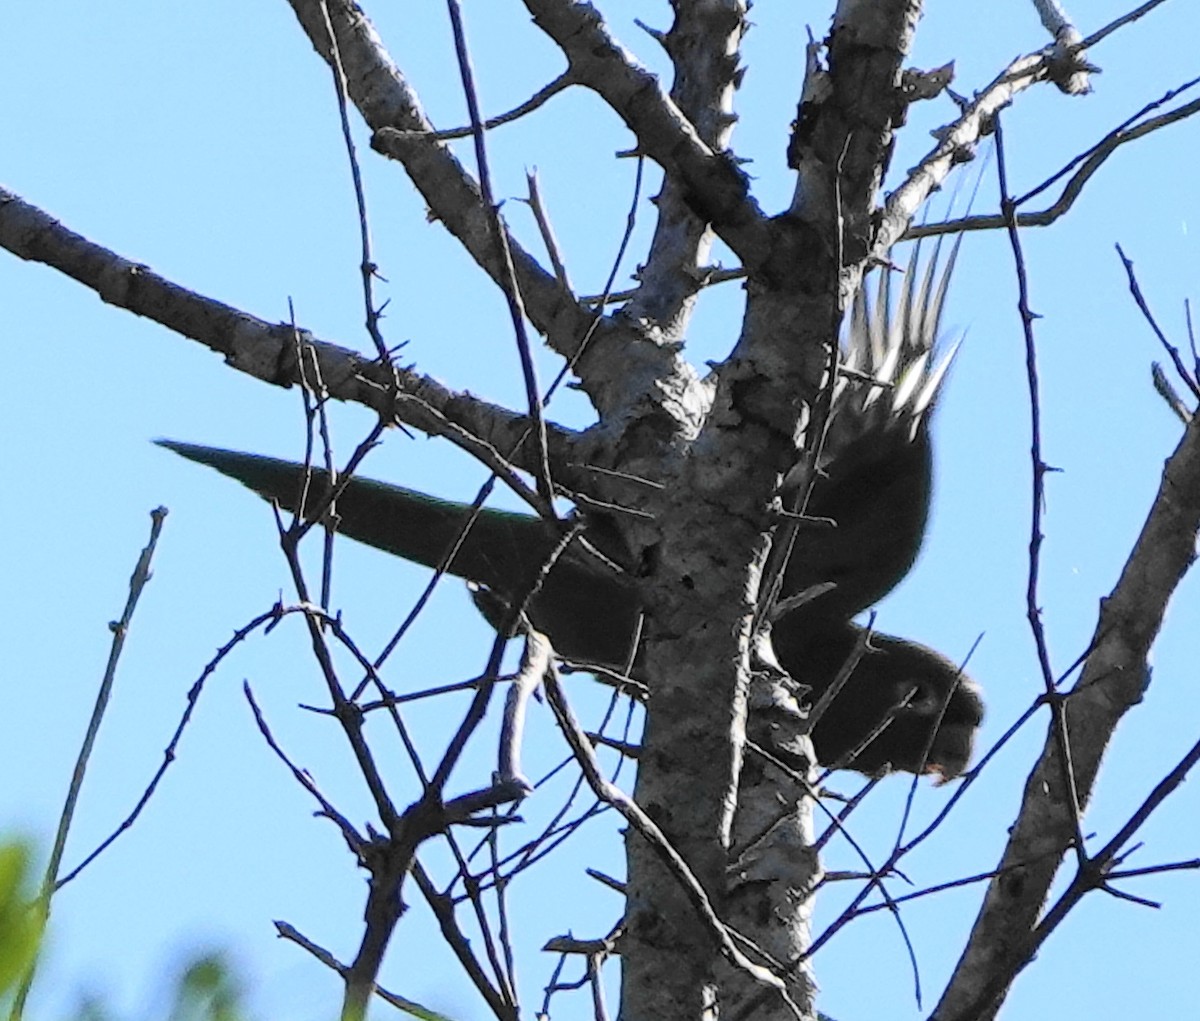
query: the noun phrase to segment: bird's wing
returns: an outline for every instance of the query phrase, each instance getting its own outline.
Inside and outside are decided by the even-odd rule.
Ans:
[[[818,472],[806,513],[837,522],[833,529],[805,530],[799,536],[784,579],[783,595],[791,595],[823,582],[835,582],[837,587],[821,599],[821,614],[848,619],[880,600],[907,574],[918,554],[925,535],[932,489],[932,456],[928,421],[954,351],[937,352],[943,307],[958,250],[957,239],[943,264],[938,247],[926,263],[914,252],[897,295],[882,268],[874,297],[868,297],[866,285],[857,294],[842,348],[842,366],[853,371],[838,378]]]

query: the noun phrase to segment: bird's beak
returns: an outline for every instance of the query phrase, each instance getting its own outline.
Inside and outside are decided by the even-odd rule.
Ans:
[[[933,786],[940,787],[958,778],[963,772],[963,768],[955,768],[946,766],[940,763],[930,762],[924,768],[924,774],[934,777]]]

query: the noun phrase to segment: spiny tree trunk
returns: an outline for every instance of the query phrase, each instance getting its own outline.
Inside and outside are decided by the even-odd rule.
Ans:
[[[336,68],[379,153],[399,162],[438,219],[572,368],[596,411],[597,425],[582,433],[539,422],[532,387],[529,414],[518,414],[455,393],[386,359],[369,360],[208,302],[61,229],[4,194],[0,235],[17,254],[51,263],[116,302],[220,350],[234,367],[286,386],[302,380],[316,362],[326,394],[370,405],[381,417],[456,438],[501,473],[514,465],[536,478],[531,500],[547,513],[552,481],[595,512],[645,612],[639,668],[650,690],[633,800],[645,815],[627,828],[627,900],[621,939],[622,1015],[626,1020],[813,1017],[813,980],[807,964],[813,892],[821,873],[812,833],[811,746],[792,682],[773,664],[763,625],[785,520],[778,506],[785,478],[818,472],[816,452],[837,375],[838,329],[865,270],[885,259],[925,200],[1019,90],[1056,75],[1046,55],[1022,59],[970,103],[906,182],[882,203],[879,191],[908,102],[922,94],[903,67],[922,9],[915,0],[842,0],[822,47],[809,47],[804,87],[785,154],[796,183],[790,207],[777,217],[764,214],[731,148],[740,41],[747,28],[748,0],[676,0],[674,25],[659,37],[676,70],[669,91],[624,52],[591,6],[562,0],[525,0],[531,17],[566,56],[570,81],[599,95],[634,134],[637,151],[664,169],[655,233],[633,297],[617,314],[601,314],[511,238],[489,194],[432,132],[415,95],[356,4],[291,0],[296,15],[319,55]],[[1006,858],[1033,892],[1012,897],[1012,871],[994,882],[958,986],[948,991],[938,1017],[964,1019],[992,1011],[1033,944],[1013,942],[1031,930],[1073,821],[1057,799],[1047,823],[1037,796],[1064,774],[1049,744]],[[716,237],[735,254],[745,275],[743,319],[727,355],[703,377],[681,351]],[[1197,527],[1193,421],[1180,454],[1182,476],[1169,495],[1187,504],[1156,546],[1172,553],[1120,659],[1122,708],[1136,697],[1137,673]],[[372,904],[398,915],[399,892],[419,843],[444,827],[440,787],[415,807],[384,820],[409,841],[389,866],[387,895]],[[360,1016],[391,929],[375,932],[375,956],[354,974],[347,1016]],[[1107,662],[1096,657],[1067,716],[1085,731]],[[1079,793],[1085,802],[1104,740],[1097,737],[1076,762]],[[1024,867],[1031,828],[1049,832],[1038,869]]]

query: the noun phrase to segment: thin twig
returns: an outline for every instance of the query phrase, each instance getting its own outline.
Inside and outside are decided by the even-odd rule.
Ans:
[[[495,1016],[503,1021],[517,1021],[518,1013],[514,1004],[499,991],[488,978],[471,948],[471,941],[466,937],[457,923],[451,899],[437,890],[432,880],[419,861],[414,860],[411,870],[415,883],[438,922],[442,936],[457,958],[478,992],[484,999]]]
[[[380,311],[376,306],[373,293],[373,282],[379,271],[373,259],[365,192],[360,166],[351,128],[348,107],[348,87],[340,50],[326,1],[322,0],[320,6],[327,30],[331,53],[331,71],[334,81],[343,139],[349,162],[358,215],[361,251],[360,267],[365,308],[365,325],[381,362],[389,363],[391,355],[379,328]]]
[[[573,290],[560,248],[541,195],[537,171],[526,171],[528,195],[526,202],[533,213],[557,279],[565,291]]]
[[[1039,211],[1017,213],[1015,219],[1018,227],[1049,226],[1070,210],[1082,193],[1086,183],[1118,148],[1162,128],[1185,119],[1200,111],[1200,100],[1196,100],[1128,129],[1118,128],[1033,189],[1014,201],[1018,207],[1060,178],[1076,164],[1080,166],[1062,188],[1058,198],[1049,206]],[[905,233],[905,239],[971,231],[1005,229],[1007,224],[1002,213],[963,217],[931,224],[912,226]],[[1174,90],[1169,96],[1196,83],[1190,82],[1179,90]]]
[[[58,889],[74,879],[114,842],[124,832],[131,828],[150,800],[170,765],[176,760],[178,746],[197,705],[206,682],[230,653],[253,632],[261,627],[272,626],[288,614],[304,612],[302,607],[284,607],[278,604],[270,610],[257,616],[235,632],[233,637],[223,645],[206,665],[187,693],[185,709],[163,753],[163,759],[150,781],[132,810],[112,832],[69,873],[57,882]]]
[[[707,894],[691,870],[653,820],[628,796],[605,779],[600,772],[592,748],[566,700],[565,694],[552,668],[544,681],[548,701],[570,746],[581,766],[595,795],[616,809],[658,853],[696,911],[699,919],[725,959],[734,967],[777,992],[797,1018],[804,1015],[792,1000],[784,982],[774,970],[780,964],[772,961],[770,968],[757,964],[746,956],[737,945],[744,937],[736,941],[727,926],[719,919]],[[760,948],[756,951],[769,961],[769,956]]]
[[[1021,945],[1011,948],[1010,967],[1000,970],[977,994],[976,1003],[991,1004],[1012,981],[1012,976],[1033,958],[1051,935],[1087,892],[1098,889],[1107,889],[1107,870],[1118,852],[1163,801],[1181,785],[1187,774],[1200,760],[1200,741],[1197,741],[1166,776],[1161,780],[1143,803],[1102,850],[1082,863],[1068,888],[1043,917]]]
[[[488,131],[515,121],[537,110],[553,97],[576,83],[575,75],[568,70],[537,91],[527,100],[505,113],[483,121],[481,126]],[[432,138],[442,141],[454,140],[473,136],[475,128],[472,124],[462,127],[435,131],[430,134]]]
[[[534,473],[540,494],[548,502],[553,499],[553,486],[542,403],[531,345],[525,325],[525,309],[513,262],[506,231],[493,192],[484,129],[459,0],[447,0],[460,75],[471,121],[480,188],[485,211],[491,225],[501,262],[501,284],[507,303],[518,350],[526,391],[528,413],[535,445],[538,471]]]
[[[89,862],[90,858],[60,882],[58,876],[66,843],[91,755],[110,700],[117,668],[136,608],[146,585],[152,576],[151,565],[168,509],[160,506],[151,512],[151,527],[149,539],[139,556],[129,581],[129,593],[120,618],[108,624],[112,637],[109,654],[93,708],[75,764],[59,819],[54,840],[35,907],[43,926],[50,913],[53,894]],[[37,966],[34,959],[22,976],[15,994],[10,1017],[14,1021],[20,1021]]]
[[[501,782],[516,782],[530,792],[534,789],[521,770],[521,747],[523,742],[525,718],[529,699],[540,684],[542,677],[549,666],[551,652],[549,644],[535,631],[527,631],[520,666],[508,690],[501,726],[498,778]]]
[[[1050,469],[1042,456],[1040,390],[1033,322],[1036,317],[1030,308],[1028,278],[1007,176],[1007,167],[1001,118],[997,115],[995,124],[997,165],[1002,211],[1008,224],[1008,236],[1012,250],[1018,287],[1018,306],[1023,332],[1031,428],[1031,513],[1026,596],[1026,614],[1035,645],[1058,750],[1063,781],[1073,816],[1075,852],[1080,868],[1086,863],[1087,853],[1082,830],[1082,809],[1071,756],[1070,739],[1067,731],[1064,698],[1057,690],[1050,661],[1038,596],[1041,545],[1043,540],[1042,519],[1045,502],[1044,477]]]
[[[1117,244],[1116,249],[1126,272],[1130,291],[1139,309],[1173,363],[1178,374],[1191,391],[1194,397],[1200,399],[1200,386],[1184,364],[1177,347],[1170,342],[1158,324],[1145,299],[1138,282],[1132,260],[1126,256],[1121,246]]]
[[[243,693],[250,706],[259,730],[271,749],[290,771],[295,779],[321,806],[321,814],[337,825],[349,849],[362,861],[369,843],[320,791],[310,773],[297,767],[275,739],[257,702],[248,681],[243,681]]]
[[[304,618],[312,651],[326,685],[333,711],[350,746],[356,762],[371,795],[380,819],[390,832],[398,825],[400,815],[388,791],[380,770],[363,733],[363,718],[360,710],[346,695],[338,676],[324,632],[323,624],[326,614],[312,611],[313,605],[299,555],[298,543],[293,532],[286,527],[277,511],[276,518],[281,547],[298,597],[305,606]]]
[[[344,978],[350,969],[338,960],[327,950],[306,937],[290,924],[276,919],[274,924],[279,937],[295,943],[321,962]],[[423,1021],[453,1021],[449,1017],[417,1002],[375,985],[374,994],[389,1004]]]

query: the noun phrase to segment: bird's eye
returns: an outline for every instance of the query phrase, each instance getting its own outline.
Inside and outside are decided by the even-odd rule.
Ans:
[[[940,712],[942,707],[942,700],[938,693],[926,685],[918,682],[910,682],[899,686],[897,703],[901,706],[901,712],[919,716],[931,716]]]

